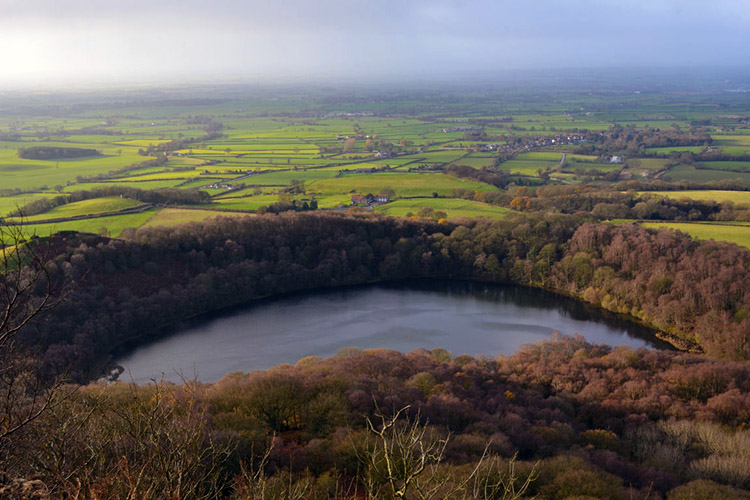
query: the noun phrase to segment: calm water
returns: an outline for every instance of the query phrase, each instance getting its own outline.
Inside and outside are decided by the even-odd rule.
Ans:
[[[511,354],[524,344],[546,339],[556,330],[566,334],[579,333],[592,342],[619,345],[662,347],[666,345],[651,337],[651,330],[573,300],[530,288],[460,282],[429,281],[405,285],[383,285],[312,292],[263,301],[194,324],[175,334],[136,349],[117,361],[126,369],[120,379],[142,382],[161,377],[177,381],[179,372],[191,379],[196,374],[201,381],[215,381],[230,372],[266,369],[281,363],[293,363],[305,356],[329,356],[346,347],[393,349],[406,352],[419,348],[443,347],[455,354],[488,355]]]

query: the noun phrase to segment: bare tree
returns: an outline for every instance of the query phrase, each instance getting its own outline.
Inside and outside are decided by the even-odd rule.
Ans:
[[[9,225],[0,225],[0,349],[4,349],[11,345],[18,332],[37,315],[54,304],[55,295],[47,266],[48,254],[34,236],[27,236],[24,224],[13,224]]]
[[[0,463],[7,460],[7,452],[11,446],[11,438],[37,419],[64,396],[61,377],[51,380],[39,374],[38,361],[18,339],[19,334],[34,318],[63,301],[71,289],[70,283],[54,279],[50,271],[51,245],[29,234],[22,223],[0,226]]]
[[[420,423],[420,415],[410,419],[406,414],[410,406],[405,406],[389,418],[377,413],[378,425],[368,418],[366,424],[375,441],[357,454],[365,466],[364,482],[369,499],[394,498],[403,500],[416,499],[421,500],[463,498],[471,500],[517,500],[524,495],[535,478],[536,465],[524,476],[516,471],[516,455],[508,461],[491,454],[488,445],[480,458],[468,472],[459,473],[453,468],[444,463],[445,450],[451,436],[441,437],[431,431],[428,425]]]
[[[517,471],[517,453],[509,460],[504,460],[500,457],[488,454],[486,450],[465,486],[463,498],[470,500],[516,500],[523,497],[531,484],[536,478],[537,463],[532,467],[530,472],[524,475]]]
[[[368,458],[368,475],[371,479],[368,484],[371,496],[377,496],[377,489],[373,480],[375,475],[383,476],[392,496],[399,499],[409,500],[412,490],[415,498],[432,498],[440,482],[436,480],[437,467],[442,461],[448,438],[439,438],[428,434],[428,427],[419,423],[419,415],[412,420],[407,417],[400,419],[410,407],[406,406],[389,418],[382,415],[377,415],[380,421],[377,427],[368,417],[367,422],[368,429],[376,438],[375,446],[371,448]]]
[[[242,461],[240,465],[240,473],[234,480],[234,498],[246,498],[256,500],[274,500],[282,498],[286,500],[301,500],[310,494],[314,485],[314,481],[309,474],[296,478],[291,470],[287,471],[282,471],[272,476],[267,475],[265,470],[267,466],[269,457],[275,445],[275,440],[273,436],[268,442],[264,454],[259,457],[251,456],[248,462]],[[257,463],[253,462],[257,459]]]

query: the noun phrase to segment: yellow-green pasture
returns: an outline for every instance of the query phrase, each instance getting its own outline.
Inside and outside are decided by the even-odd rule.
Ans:
[[[115,186],[119,186],[130,187],[144,190],[153,189],[169,188],[174,187],[183,182],[182,180],[176,179],[170,180],[139,181],[121,182],[116,181],[108,182],[90,182],[71,185],[64,188],[64,192],[69,192],[85,190],[91,190],[97,188],[103,188]]]
[[[686,180],[696,182],[706,182],[730,179],[731,180],[739,180],[750,184],[750,173],[724,170],[698,169],[691,165],[677,165],[663,175],[661,179],[672,181]]]
[[[114,237],[118,237],[125,228],[139,228],[157,213],[158,209],[151,209],[140,213],[127,214],[99,217],[94,218],[53,223],[31,224],[25,226],[25,232],[29,235],[36,235],[42,237],[61,231],[75,231],[88,232],[98,234],[105,234]]]
[[[685,198],[693,200],[722,202],[727,201],[737,204],[750,204],[750,191],[737,191],[715,190],[686,190],[684,191],[654,191],[640,192],[639,195],[656,195],[668,197],[674,199],[680,199]]]
[[[160,210],[140,227],[171,227],[192,222],[199,222],[218,217],[238,217],[249,216],[249,214],[245,214],[233,212],[225,212],[210,210],[169,208],[165,208]]]
[[[356,193],[365,194],[369,193],[376,194],[388,188],[392,189],[397,196],[431,196],[434,192],[441,196],[450,196],[455,188],[470,189],[478,191],[497,191],[497,187],[469,180],[456,178],[440,173],[413,173],[406,173],[347,174],[339,177],[315,181],[306,185],[307,194],[318,193],[324,195],[351,194]]]
[[[213,207],[231,210],[239,210],[254,211],[263,206],[267,206],[271,204],[279,201],[279,196],[275,194],[258,194],[260,195],[237,197],[233,197],[229,198],[225,197],[215,199],[211,205]]]
[[[491,205],[474,201],[450,198],[417,198],[413,199],[402,199],[375,207],[375,211],[384,214],[397,217],[402,217],[410,214],[417,215],[420,210],[427,207],[432,208],[437,211],[442,211],[446,212],[449,218],[462,217],[473,218],[477,217],[502,218],[510,212],[509,210]]]
[[[542,170],[551,169],[559,165],[559,161],[531,160],[521,160],[514,159],[503,162],[499,166],[500,169],[508,171],[512,173],[530,176],[537,176],[539,171]]]
[[[645,222],[640,224],[645,227],[678,230],[690,235],[692,238],[702,240],[712,240],[734,243],[744,247],[750,248],[750,226],[742,225],[699,223],[652,222]]]
[[[46,212],[26,217],[23,220],[30,222],[73,217],[91,215],[110,212],[115,212],[140,205],[143,203],[127,198],[122,198],[118,197],[111,197],[97,198],[70,203],[53,208]],[[10,220],[17,221],[15,218]]]
[[[147,159],[130,150],[123,150],[122,155],[110,151],[101,156],[95,156],[83,158],[52,160],[36,160],[19,158],[16,149],[0,149],[0,187],[7,189],[17,188],[24,189],[38,188],[44,186],[52,187],[58,185],[65,185],[70,182],[74,182],[78,176],[87,176],[103,174],[122,167],[141,162]]]
[[[230,184],[239,183],[244,183],[245,185],[274,186],[284,186],[289,185],[292,180],[297,180],[307,182],[331,178],[337,175],[339,171],[329,170],[310,169],[304,170],[289,170],[257,174],[246,177],[230,182]]]
[[[26,205],[42,198],[53,198],[61,195],[58,193],[33,193],[10,196],[0,197],[0,217],[5,216]]]

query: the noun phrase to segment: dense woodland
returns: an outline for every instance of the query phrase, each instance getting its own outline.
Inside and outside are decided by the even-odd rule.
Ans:
[[[236,498],[240,499],[407,498],[498,499],[502,498],[713,499],[750,498],[750,440],[744,425],[750,417],[750,369],[746,363],[709,360],[702,356],[644,349],[618,348],[590,345],[580,338],[561,338],[524,348],[513,356],[497,359],[454,358],[441,349],[403,354],[391,351],[347,351],[326,360],[310,358],[266,372],[230,374],[215,384],[90,385],[76,390],[60,388],[60,402],[1,448],[7,473],[37,478],[36,489],[71,498]]]
[[[598,133],[588,133],[586,137],[586,143],[579,145],[575,151],[581,154],[608,154],[619,153],[631,156],[649,156],[646,148],[661,147],[672,147],[700,145],[707,147],[713,143],[712,138],[707,132],[694,129],[687,131],[681,130],[679,126],[669,129],[639,128],[631,126],[623,126],[618,124],[605,131]]]
[[[717,189],[748,190],[748,185],[732,181],[699,184],[693,183],[662,183],[642,184],[636,181],[628,181],[609,186],[592,184],[572,185],[514,186],[504,192],[481,192],[470,189],[455,189],[452,197],[477,201],[505,207],[522,212],[559,213],[587,215],[596,220],[606,221],[615,219],[657,220],[666,221],[750,221],[750,210],[745,206],[727,202],[681,198],[678,191],[690,189]],[[449,169],[446,173],[454,176],[492,183],[493,174],[465,166]],[[647,191],[662,190],[674,191],[671,197],[651,194]],[[500,176],[496,180],[500,182],[504,177]]]
[[[18,149],[18,157],[24,159],[47,160],[64,159],[99,156],[101,153],[94,149],[71,147],[57,147],[36,146]]]
[[[750,358],[750,319],[746,318],[750,305],[750,252],[731,244],[693,241],[685,235],[651,230],[632,225],[618,226],[582,222],[579,218],[562,215],[524,216],[496,222],[470,221],[460,224],[397,220],[381,217],[289,213],[241,219],[221,219],[211,224],[195,224],[169,229],[144,229],[126,234],[125,241],[62,235],[73,248],[48,266],[52,280],[79,282],[70,299],[25,330],[30,343],[44,348],[40,355],[51,366],[71,366],[75,380],[83,381],[100,376],[101,361],[124,343],[146,341],[186,318],[265,296],[304,289],[426,277],[476,279],[541,287],[576,297],[609,310],[630,315],[674,337],[677,344],[699,348],[712,357],[742,360]]]
[[[735,488],[750,488],[745,426],[750,418],[750,318],[750,252],[735,245],[695,241],[683,234],[590,222],[589,216],[524,214],[498,221],[468,220],[460,223],[396,219],[365,214],[287,213],[127,232],[120,240],[66,233],[27,246],[54,258],[5,277],[5,284],[23,283],[21,299],[32,306],[51,296],[61,300],[20,329],[0,376],[11,397],[4,400],[5,423],[0,436],[0,460],[10,477],[37,477],[56,494],[92,498],[197,497],[282,498],[423,498],[416,492],[431,489],[437,498],[514,498],[510,490],[547,499],[587,495],[600,498],[684,498],[691,492],[709,491],[702,498],[741,498]],[[472,279],[544,287],[634,317],[668,334],[676,345],[705,352],[707,356],[586,345],[581,339],[564,339],[528,348],[509,358],[477,360],[436,351],[403,355],[391,352],[355,353],[325,361],[311,360],[265,373],[230,375],[217,384],[143,387],[94,385],[75,389],[59,382],[85,383],[116,370],[108,362],[117,350],[158,337],[190,317],[259,298],[295,290],[416,278]],[[413,457],[421,445],[428,467],[410,480],[382,471],[387,452]],[[389,443],[412,447],[397,453]],[[27,419],[23,432],[8,432]]]

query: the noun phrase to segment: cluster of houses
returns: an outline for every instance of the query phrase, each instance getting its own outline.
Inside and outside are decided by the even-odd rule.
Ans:
[[[391,199],[388,194],[382,193],[375,195],[369,193],[365,195],[353,195],[351,198],[351,205],[369,205],[373,203],[380,202],[387,202]]]
[[[235,187],[229,184],[221,183],[215,183],[203,187],[210,189],[220,189],[231,190],[235,189]]]
[[[323,116],[323,118],[344,117],[367,117],[374,116],[374,112],[331,112],[333,113],[328,113]]]
[[[443,133],[456,132],[468,132],[481,131],[481,127],[467,126],[457,126],[449,129],[447,128],[442,129]]]
[[[586,141],[586,137],[581,134],[572,134],[570,135],[559,135],[555,137],[543,137],[531,140],[523,144],[523,149],[529,150],[538,147],[543,147],[563,145],[575,145]]]
[[[339,169],[339,174],[353,173],[360,174],[364,174],[382,172],[386,172],[391,170],[391,167],[387,165],[383,165],[379,167],[361,167],[353,169]]]

